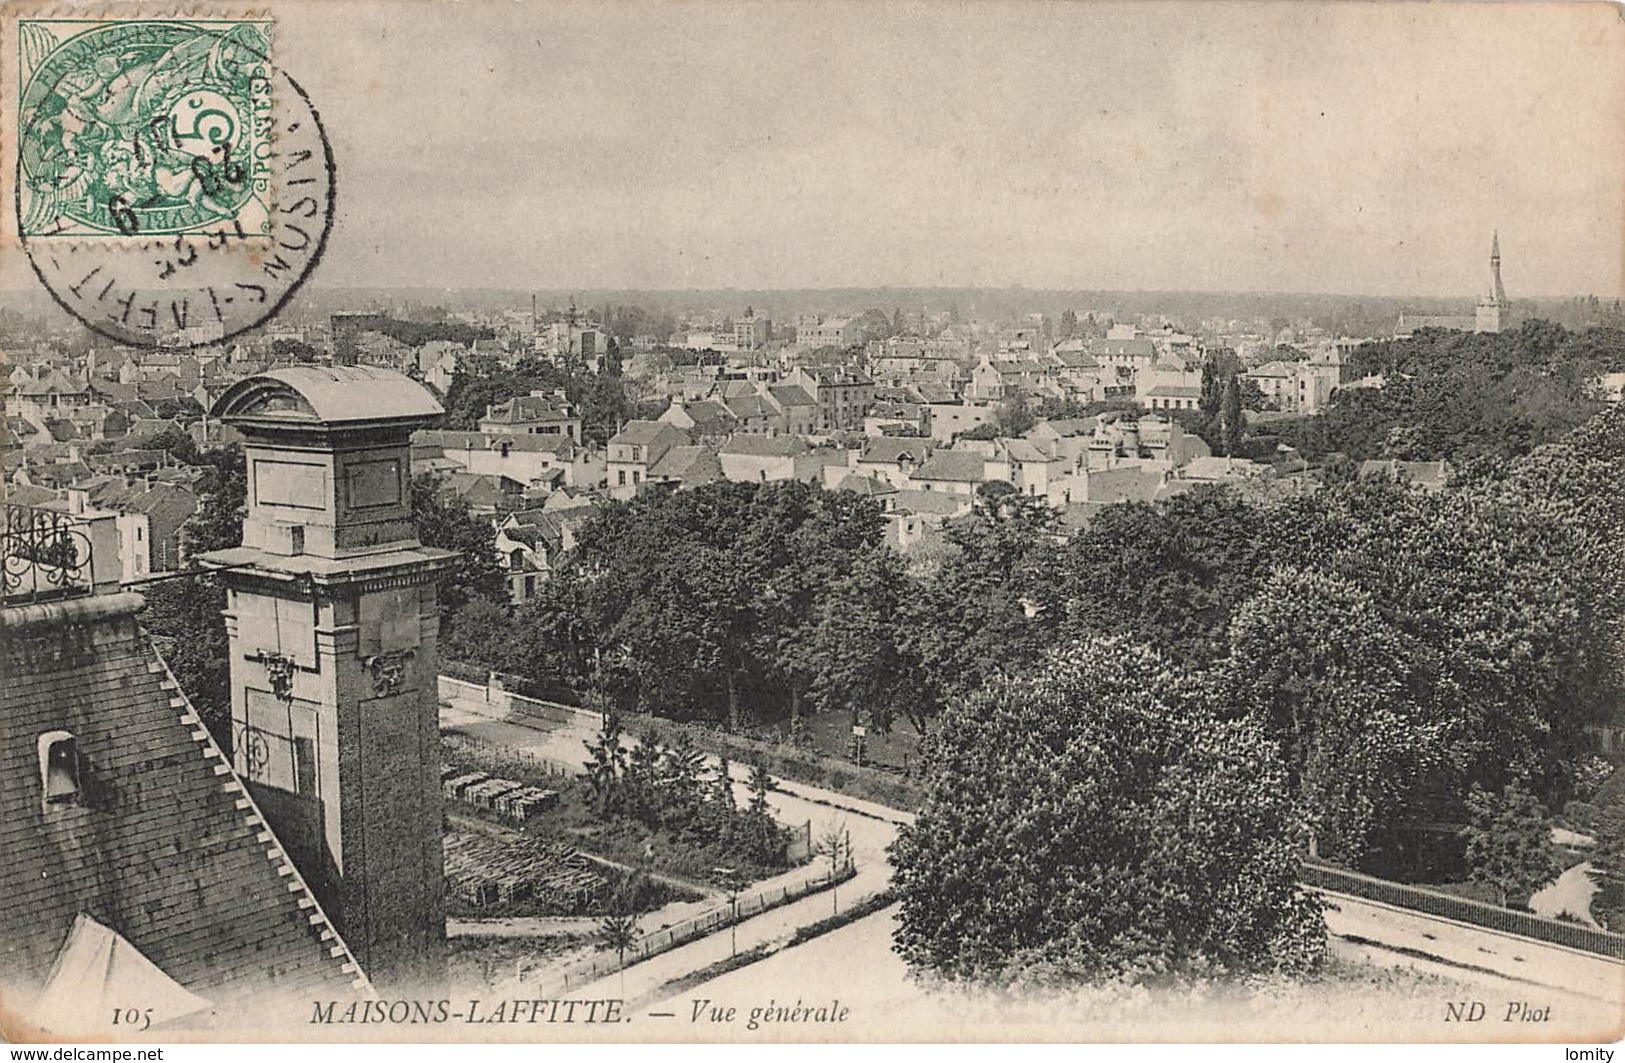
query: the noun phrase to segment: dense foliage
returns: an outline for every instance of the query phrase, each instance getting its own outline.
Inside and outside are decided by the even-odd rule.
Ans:
[[[896,947],[909,964],[951,978],[997,983],[1115,979],[1157,981],[1172,978],[1304,971],[1318,964],[1326,940],[1316,904],[1297,885],[1298,816],[1265,735],[1249,720],[1225,718],[1203,681],[1148,648],[1120,640],[1093,639],[1073,644],[1023,679],[998,682],[945,712],[928,772],[929,796],[915,823],[902,829],[892,852],[901,907]]]
[[[1467,857],[1473,881],[1484,883],[1495,889],[1503,906],[1515,897],[1521,903],[1562,870],[1550,837],[1550,817],[1538,798],[1514,782],[1496,794],[1476,787],[1467,796],[1469,817],[1463,832],[1467,842]]]
[[[741,864],[755,872],[785,867],[789,836],[776,820],[766,798],[774,782],[764,769],[754,768],[750,777],[751,799],[740,809],[734,794],[729,764],[725,757],[708,769],[701,753],[684,739],[668,747],[652,732],[643,733],[630,747],[624,745],[617,715],[607,714],[598,737],[587,743],[586,778],[593,793],[594,811],[603,820],[629,819],[653,831],[663,831],[690,847],[703,847],[717,859]]]
[[[461,611],[476,603],[499,607],[506,605],[508,598],[506,577],[495,546],[495,529],[489,520],[472,513],[467,503],[442,489],[439,479],[430,474],[419,474],[412,479],[410,486],[412,508],[418,537],[424,546],[456,551],[458,555],[453,568],[440,580],[439,601],[443,625],[456,626]]]
[[[865,632],[876,637],[861,648],[867,659],[896,677],[872,676],[868,692],[882,694],[905,681],[910,671],[898,639],[903,577],[897,559],[884,550],[879,508],[866,499],[794,482],[751,484],[717,482],[687,492],[646,494],[631,502],[611,505],[581,531],[577,548],[536,599],[521,610],[511,669],[536,680],[561,680],[592,698],[682,719],[726,720],[735,727],[748,720],[793,719],[807,698],[830,707],[853,704],[854,691],[833,677],[852,672],[847,652]]]
[[[903,719],[923,733],[944,710],[1001,681],[1028,673],[1054,648],[1107,636],[1149,645],[1213,686],[1230,717],[1249,720],[1277,749],[1289,793],[1302,803],[1321,855],[1392,875],[1422,874],[1409,855],[1421,833],[1465,822],[1470,790],[1523,785],[1553,809],[1569,800],[1589,725],[1617,721],[1625,698],[1625,571],[1618,552],[1625,539],[1625,409],[1612,408],[1563,439],[1514,458],[1469,461],[1442,492],[1382,480],[1328,476],[1320,491],[1264,507],[1211,488],[1156,504],[1106,507],[1086,530],[1057,545],[1052,511],[1006,490],[976,494],[972,515],[947,524],[940,546],[903,566],[880,542],[880,517],[868,501],[799,484],[720,484],[610,507],[583,532],[582,545],[529,607],[503,652],[511,670],[621,707],[742,728],[795,723],[804,707],[849,712],[854,722],[887,729]],[[500,643],[500,617],[491,617],[491,647]]]
[[[1625,329],[1598,328],[1576,333],[1544,321],[1531,321],[1503,334],[1422,331],[1410,339],[1369,343],[1353,351],[1347,371],[1352,379],[1379,375],[1385,382],[1381,388],[1345,388],[1337,393],[1325,413],[1271,428],[1310,458],[1339,450],[1356,459],[1459,460],[1485,455],[1506,457],[1524,454],[1544,443],[1554,442],[1601,408],[1589,395],[1589,383],[1600,373],[1625,370]]]
[[[562,391],[582,420],[582,440],[602,447],[627,420],[637,417],[640,410],[628,399],[616,359],[607,359],[604,373],[595,373],[581,366],[559,366],[533,358],[521,359],[511,368],[504,367],[493,358],[467,356],[461,361],[445,395],[446,425],[453,429],[474,430],[490,406],[537,391],[551,392]]]

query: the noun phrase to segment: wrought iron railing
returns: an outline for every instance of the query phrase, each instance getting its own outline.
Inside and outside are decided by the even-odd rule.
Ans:
[[[3,598],[7,604],[47,600],[91,593],[93,588],[92,545],[85,525],[67,511],[6,503],[4,528],[0,535],[0,545],[3,549]]]

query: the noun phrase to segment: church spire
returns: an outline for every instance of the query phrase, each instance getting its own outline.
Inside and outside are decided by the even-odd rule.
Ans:
[[[1496,304],[1505,304],[1507,301],[1502,281],[1500,265],[1501,259],[1499,248],[1498,231],[1497,229],[1492,237],[1492,248],[1490,262],[1491,267],[1492,285],[1491,295]]]

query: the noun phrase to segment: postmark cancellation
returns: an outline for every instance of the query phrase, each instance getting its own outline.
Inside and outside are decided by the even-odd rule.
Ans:
[[[150,347],[187,347],[221,342],[257,326],[275,314],[319,262],[334,217],[333,151],[306,91],[273,61],[274,21],[268,18],[177,15],[132,4],[113,17],[20,16],[14,26],[15,98],[5,117],[15,126],[14,203],[17,238],[40,282],[64,310],[114,342]]]
[[[118,238],[204,232],[224,226],[261,240],[272,235],[274,88],[270,53],[273,23],[264,19],[40,19],[18,21],[17,99],[19,230],[22,237]]]

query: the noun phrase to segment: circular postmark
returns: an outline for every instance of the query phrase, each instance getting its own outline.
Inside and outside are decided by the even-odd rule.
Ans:
[[[18,233],[36,275],[59,304],[95,332],[121,343],[147,347],[187,347],[223,342],[273,317],[320,261],[332,223],[335,187],[332,152],[316,110],[300,86],[270,62],[271,24],[263,20],[104,20],[25,20],[18,24],[22,80],[15,193]]]

